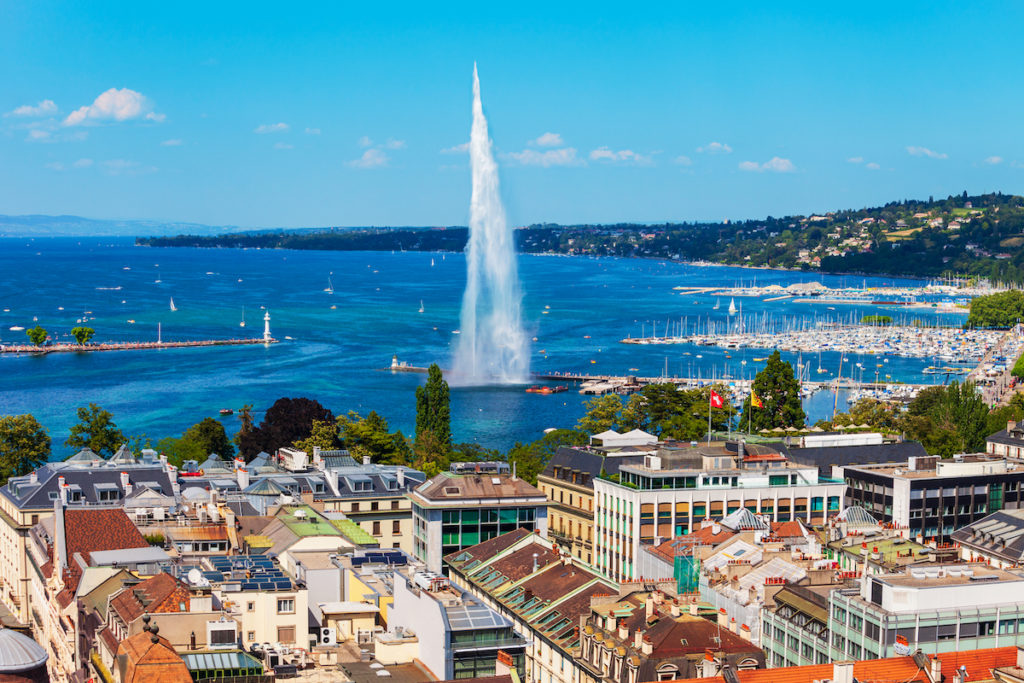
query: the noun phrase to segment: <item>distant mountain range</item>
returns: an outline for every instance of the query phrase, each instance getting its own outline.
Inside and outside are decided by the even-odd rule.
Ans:
[[[184,234],[217,235],[239,232],[240,228],[233,226],[211,226],[193,223],[169,222],[146,220],[113,220],[93,219],[69,215],[52,216],[48,215],[0,215],[0,237],[102,236],[116,236],[133,237],[141,235],[173,235]]]

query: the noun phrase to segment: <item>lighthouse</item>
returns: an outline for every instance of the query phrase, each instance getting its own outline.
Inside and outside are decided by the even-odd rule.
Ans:
[[[265,343],[269,343],[274,340],[272,340],[270,329],[270,314],[268,309],[264,316],[264,326],[263,339]]]

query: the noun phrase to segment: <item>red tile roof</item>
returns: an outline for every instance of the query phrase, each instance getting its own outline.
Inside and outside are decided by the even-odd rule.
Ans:
[[[794,537],[799,537],[804,535],[803,528],[798,520],[782,522],[772,522],[771,527],[772,535],[779,538]]]
[[[78,553],[88,562],[91,552],[150,547],[148,543],[123,510],[119,508],[109,509],[64,509],[65,544],[69,568],[65,572],[63,577],[65,588],[56,598],[63,609],[71,603],[81,577],[81,571],[74,557]]]
[[[651,550],[670,562],[678,555],[691,555],[693,547],[702,546],[713,546],[724,542],[734,537],[737,533],[718,525],[718,533],[714,533],[714,527],[710,526],[696,529],[690,534],[675,537],[656,546]]]
[[[143,631],[135,635],[125,639],[118,648],[117,655],[125,657],[125,668],[121,683],[192,683],[192,677],[184,661],[174,650],[169,641],[161,636],[154,636],[148,631]]]
[[[938,655],[944,676],[951,680],[952,673],[961,666],[965,666],[967,672],[966,681],[991,680],[993,668],[1012,666],[1016,663],[1017,647],[997,648],[944,653]],[[924,672],[919,669],[911,656],[880,659],[854,662],[854,678],[859,681],[899,681],[927,683],[928,679]],[[833,679],[833,664],[821,664],[735,672],[740,683],[812,683],[816,680]],[[688,679],[691,683],[726,683],[722,676]]]
[[[189,609],[190,592],[187,586],[167,573],[160,573],[133,586],[126,587],[111,600],[111,607],[128,625],[146,613],[161,613],[178,612],[182,602],[185,606],[184,612]]]

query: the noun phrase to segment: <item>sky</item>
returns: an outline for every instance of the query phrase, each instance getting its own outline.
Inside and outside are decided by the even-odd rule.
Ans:
[[[0,0],[0,214],[72,214],[95,218],[164,220],[253,227],[465,225],[471,180],[465,148],[470,130],[473,63],[479,66],[484,106],[500,167],[503,195],[511,222],[603,223],[742,219],[872,206],[898,199],[993,191],[1024,194],[1024,137],[1019,132],[1024,93],[1016,81],[1024,61],[1015,32],[1024,17],[1021,3],[886,2],[834,3],[580,3],[110,3]]]

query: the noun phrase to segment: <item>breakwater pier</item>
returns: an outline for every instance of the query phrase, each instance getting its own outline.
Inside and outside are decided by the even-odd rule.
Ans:
[[[83,345],[64,343],[39,346],[24,344],[0,344],[0,354],[11,355],[43,355],[55,353],[74,353],[109,351],[151,350],[181,348],[203,348],[221,346],[264,345],[279,343],[275,338],[243,338],[241,339],[206,340],[138,342],[115,342],[93,343]]]

